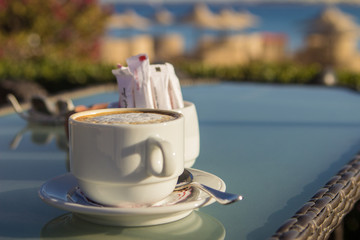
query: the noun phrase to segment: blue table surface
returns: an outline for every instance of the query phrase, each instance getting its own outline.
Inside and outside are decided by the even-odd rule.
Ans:
[[[209,206],[199,209],[200,214],[216,219],[226,235],[225,239],[265,239],[269,237],[308,200],[358,152],[360,141],[360,94],[347,89],[310,86],[294,86],[234,83],[223,83],[219,84],[187,86],[182,88],[184,99],[196,103],[200,127],[200,155],[193,167],[215,174],[225,181],[228,191],[244,194],[244,200],[231,205],[224,206],[215,203]],[[0,116],[0,239],[56,239],[56,224],[52,225],[54,234],[49,236],[49,223],[53,223],[67,212],[47,205],[40,200],[37,193],[40,186],[49,179],[68,171],[68,156],[64,126],[39,126],[27,123],[15,114]],[[99,227],[98,232],[89,227],[77,232],[69,226],[62,226],[61,237],[72,239],[89,239],[89,236],[97,236],[101,239],[118,239],[132,229],[122,229],[117,231],[113,228]],[[108,92],[72,100],[76,103],[88,105],[100,102],[115,101],[119,98],[117,92]],[[147,231],[166,229],[166,225],[146,228]],[[161,239],[169,239],[164,232]]]

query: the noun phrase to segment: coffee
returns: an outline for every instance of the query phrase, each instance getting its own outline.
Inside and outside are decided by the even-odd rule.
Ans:
[[[79,121],[91,123],[104,124],[143,124],[160,123],[168,121],[174,120],[176,115],[171,115],[158,113],[154,112],[134,111],[115,111],[113,112],[101,113],[77,117],[76,120]]]

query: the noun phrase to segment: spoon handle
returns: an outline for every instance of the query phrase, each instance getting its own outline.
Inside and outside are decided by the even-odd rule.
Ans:
[[[217,190],[202,184],[196,182],[192,182],[189,184],[200,189],[208,194],[221,204],[225,204],[224,205],[232,203],[243,199],[243,197],[239,195],[225,192],[219,191]]]

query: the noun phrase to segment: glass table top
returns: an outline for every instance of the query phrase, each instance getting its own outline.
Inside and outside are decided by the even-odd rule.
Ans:
[[[215,203],[200,209],[187,218],[173,223],[151,227],[139,228],[137,232],[130,228],[117,228],[91,224],[77,219],[68,212],[45,205],[38,196],[39,187],[47,180],[67,172],[69,163],[66,134],[63,126],[41,126],[28,123],[15,114],[0,116],[0,239],[48,239],[52,238],[87,239],[103,237],[107,239],[118,239],[121,235],[125,239],[135,239],[142,234],[155,239],[169,239],[175,236],[195,236],[199,239],[231,239],[265,239],[269,237],[308,200],[358,152],[360,141],[360,95],[347,89],[310,86],[291,86],[252,84],[221,83],[219,84],[186,86],[182,88],[184,99],[195,103],[197,109],[200,127],[200,154],[193,167],[215,174],[226,183],[228,191],[242,194],[246,199],[231,205],[224,206]],[[117,92],[106,92],[72,100],[76,105],[81,104],[89,105],[100,102],[112,102],[118,99]]]

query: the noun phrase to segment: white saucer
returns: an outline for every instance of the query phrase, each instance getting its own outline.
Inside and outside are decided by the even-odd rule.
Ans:
[[[193,188],[180,191],[174,191],[170,196],[163,200],[150,206],[141,206],[125,208],[123,207],[108,207],[94,204],[87,200],[77,189],[77,181],[73,175],[67,174],[59,176],[48,181],[42,185],[39,191],[39,196],[43,201],[52,206],[68,211],[72,212],[82,219],[92,222],[106,225],[121,226],[146,226],[166,223],[178,220],[189,215],[194,209],[209,205],[215,201],[202,191]],[[221,191],[225,191],[226,186],[223,180],[212,174],[199,170],[190,168],[189,171],[194,175],[194,181],[201,183]]]

